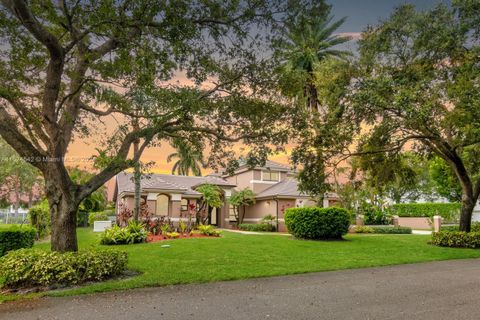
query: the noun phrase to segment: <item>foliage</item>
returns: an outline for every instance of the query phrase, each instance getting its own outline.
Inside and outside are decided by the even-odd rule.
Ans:
[[[458,220],[458,218],[461,206],[459,203],[410,203],[408,204],[394,204],[388,209],[392,215],[396,215],[400,217],[427,217],[431,218],[435,215],[440,215],[444,220],[449,221],[454,221]]]
[[[255,198],[256,196],[254,192],[248,187],[241,190],[234,192],[232,196],[230,197],[229,202],[233,207],[236,220],[238,225],[242,224],[245,213],[246,207],[255,204],[256,200]],[[241,216],[240,212],[242,206],[244,210]]]
[[[37,231],[37,239],[45,238],[50,232],[50,225],[51,227],[50,218],[50,212],[48,202],[46,199],[40,203],[30,208],[28,212],[30,223]]]
[[[9,253],[0,259],[0,278],[3,278],[3,286],[9,288],[25,288],[41,286],[62,286],[79,284],[89,281],[99,281],[107,279],[120,274],[126,270],[127,264],[127,253],[116,251],[99,251],[95,250],[83,251],[76,253],[68,253],[48,252],[40,250],[30,249],[22,249]]]
[[[102,233],[100,243],[104,245],[111,245],[130,244],[141,243],[146,241],[147,236],[147,232],[142,224],[138,222],[133,221],[129,221],[128,225],[123,228],[115,225],[111,228],[106,230]]]
[[[204,146],[201,144],[194,145],[192,141],[189,142],[178,139],[172,139],[172,145],[177,151],[167,156],[167,163],[171,162],[175,158],[179,158],[174,164],[172,168],[172,174],[175,174],[188,176],[190,174],[190,170],[195,176],[201,176],[201,167],[205,167],[206,164],[203,159],[203,155],[202,150]]]
[[[368,226],[356,226],[354,230],[355,230],[355,233],[374,233],[374,229],[372,227]]]
[[[203,184],[194,189],[202,195],[200,200],[200,204],[198,207],[196,215],[197,223],[201,224],[205,224],[207,222],[208,218],[211,213],[213,208],[219,208],[223,205],[222,194],[222,190],[218,186],[210,184]]]
[[[30,248],[33,246],[37,233],[36,229],[29,226],[20,226],[15,225],[4,228],[0,228],[0,257],[4,255],[9,251],[24,248]]]
[[[168,232],[167,234],[166,232],[166,237],[170,239],[175,239],[179,238],[180,234],[177,232]]]
[[[327,208],[322,208],[313,207],[309,208],[291,208],[286,210],[285,217],[285,223],[290,233],[294,236],[298,238],[319,240],[336,239],[341,239],[348,231],[350,223],[350,213],[345,209],[333,207]]]
[[[216,230],[214,226],[210,225],[204,225],[202,224],[197,227],[201,234],[209,236],[213,236],[218,237],[221,235],[221,231],[220,230]]]
[[[434,245],[446,247],[467,248],[480,248],[480,232],[471,232],[449,231],[433,232],[432,237],[430,243]]]
[[[95,221],[108,221],[108,216],[106,212],[104,211],[100,211],[102,212],[91,212],[88,217],[88,223],[91,227],[93,225]]]
[[[373,233],[380,234],[410,234],[412,233],[412,229],[408,227],[404,227],[398,226],[399,227],[387,226],[375,226],[377,227],[372,227],[373,231]]]
[[[118,213],[116,219],[118,225],[121,226],[127,226],[129,221],[133,216],[133,212],[123,203],[120,203],[118,210]]]
[[[374,159],[378,155],[394,161],[400,153],[411,152],[430,157],[434,155],[442,159],[453,171],[462,191],[462,212],[460,222],[461,230],[469,231],[473,208],[480,194],[480,146],[478,142],[480,123],[478,108],[480,97],[477,89],[480,72],[478,61],[479,46],[476,20],[468,18],[479,14],[478,6],[468,6],[466,1],[455,1],[452,6],[440,4],[427,11],[416,11],[413,5],[404,5],[397,8],[389,18],[365,29],[359,42],[359,57],[338,71],[337,81],[331,75],[327,77],[334,80],[328,85],[342,87],[341,94],[325,92],[326,115],[318,130],[322,132],[331,131],[320,139],[313,139],[303,150],[321,150],[321,156],[327,165],[337,165],[347,158],[353,156],[366,155]],[[349,76],[347,82],[342,75]]]
[[[20,206],[21,198],[23,196],[29,198],[30,200],[28,204],[30,206],[32,201],[36,200],[34,197],[34,193],[40,193],[43,189],[43,181],[39,170],[27,162],[10,146],[0,137],[0,179],[1,183],[0,198],[8,203],[12,194],[15,196],[15,205],[16,207]]]
[[[452,169],[445,161],[438,157],[434,157],[429,164],[429,172],[435,192],[439,195],[447,199],[452,202],[461,202],[461,187]]]
[[[253,224],[245,223],[243,224],[239,224],[238,227],[240,230],[256,232],[271,232],[275,231],[275,226],[269,223],[265,223]]]
[[[384,225],[389,224],[391,219],[387,212],[383,210],[377,206],[363,201],[356,214],[360,214],[364,216],[364,223],[367,225]]]
[[[272,151],[280,150],[288,139],[290,114],[297,112],[277,94],[273,73],[275,62],[271,49],[273,36],[293,14],[297,14],[310,1],[196,1],[182,0],[153,3],[150,1],[101,0],[75,2],[47,3],[9,1],[0,7],[0,41],[2,45],[0,71],[1,91],[0,134],[22,157],[26,157],[44,176],[50,202],[60,199],[59,206],[51,207],[55,220],[52,232],[52,250],[73,251],[77,249],[73,216],[79,204],[90,194],[120,172],[134,166],[147,146],[158,146],[175,138],[185,141],[195,141],[209,148],[208,162],[217,167],[234,157],[234,142],[243,141],[253,155],[261,155],[263,159]],[[93,155],[96,174],[82,184],[68,179],[65,157],[73,139],[84,139],[93,135],[99,137],[97,154]],[[118,118],[117,130],[109,130],[105,124],[112,116]],[[145,93],[144,103],[135,103],[135,92],[138,88]],[[136,140],[139,146],[137,152],[129,152]],[[177,76],[185,77],[186,82],[175,82]]]
[[[442,225],[441,227],[441,231],[443,232],[452,231],[459,231],[459,225],[449,226]],[[480,232],[480,222],[473,222],[471,228],[471,232]]]

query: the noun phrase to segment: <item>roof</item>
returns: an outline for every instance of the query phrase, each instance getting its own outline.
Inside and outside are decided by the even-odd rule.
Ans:
[[[302,192],[298,190],[298,180],[291,178],[279,182],[275,184],[263,191],[257,194],[256,198],[260,199],[263,198],[272,198],[276,197],[285,198],[310,198],[309,195]],[[325,193],[325,197],[330,199],[334,199],[338,198],[338,194],[332,192]]]
[[[168,175],[166,174],[150,174],[145,176],[142,176],[141,183],[142,190],[159,190],[172,191],[188,195],[201,195],[193,189],[198,186],[207,183],[219,186],[228,187],[234,187],[236,186],[219,177],[211,176],[200,177],[194,176]],[[133,173],[122,172],[117,175],[116,178],[118,189],[118,194],[125,192],[134,192]]]
[[[287,179],[275,184],[263,191],[257,194],[257,198],[283,197],[295,197],[293,198],[302,197],[309,197],[307,194],[303,193],[298,190],[298,181],[295,179]]]
[[[255,166],[254,168],[250,168],[247,164],[245,159],[240,159],[239,162],[239,167],[235,170],[235,174],[254,169],[266,169],[274,171],[289,172],[293,172],[292,168],[290,166],[273,161],[269,160],[266,160],[264,166]],[[223,173],[222,172],[222,176],[226,177],[231,175]]]

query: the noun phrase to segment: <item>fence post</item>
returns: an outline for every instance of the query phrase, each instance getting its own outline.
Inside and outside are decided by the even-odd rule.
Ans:
[[[364,224],[364,220],[362,215],[357,215],[356,218],[356,226],[363,226]]]
[[[394,215],[392,219],[392,220],[394,227],[399,227],[399,217],[396,215]]]
[[[434,232],[439,232],[441,229],[441,218],[442,220],[441,216],[438,215],[434,215],[436,216],[433,216],[433,222]]]

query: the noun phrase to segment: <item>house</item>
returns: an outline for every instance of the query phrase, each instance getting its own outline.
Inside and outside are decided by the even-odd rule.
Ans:
[[[292,207],[314,206],[315,202],[312,198],[298,190],[298,183],[295,177],[295,172],[285,165],[267,160],[264,166],[252,168],[242,163],[233,174],[213,174],[202,177],[159,174],[153,174],[143,177],[141,181],[142,199],[146,202],[151,213],[157,216],[169,216],[174,223],[180,221],[191,205],[197,205],[201,194],[194,189],[199,186],[206,183],[218,186],[223,192],[224,206],[214,209],[208,219],[208,223],[224,228],[228,228],[237,222],[233,210],[228,200],[233,192],[246,188],[253,190],[256,195],[256,203],[245,208],[243,223],[259,223],[267,215],[273,216],[278,230],[285,231],[284,218],[285,210]],[[116,176],[114,196],[117,213],[121,206],[133,211],[134,197],[134,191],[133,174],[122,172]],[[331,206],[339,202],[335,193],[327,193],[324,200],[324,206]]]

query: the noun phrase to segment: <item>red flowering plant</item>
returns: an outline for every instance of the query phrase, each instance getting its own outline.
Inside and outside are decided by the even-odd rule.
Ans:
[[[117,216],[117,223],[120,227],[124,227],[128,225],[128,221],[133,217],[133,212],[127,208],[127,206],[123,203],[122,202],[119,206],[119,210]]]

